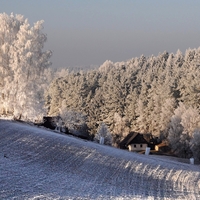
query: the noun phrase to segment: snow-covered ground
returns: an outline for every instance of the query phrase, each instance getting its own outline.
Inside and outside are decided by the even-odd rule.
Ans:
[[[179,199],[200,199],[200,166],[181,163],[176,161],[158,157],[141,155],[121,150],[68,136],[63,135],[21,123],[4,120],[0,120],[0,199],[98,199]]]

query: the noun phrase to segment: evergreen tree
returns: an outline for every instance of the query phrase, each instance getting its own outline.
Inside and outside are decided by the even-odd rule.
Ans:
[[[87,124],[90,129],[90,133],[95,135],[99,124],[104,120],[113,136],[114,142],[118,142],[124,138],[130,130],[137,131],[143,133],[152,133],[152,135],[165,139],[167,138],[175,153],[183,157],[191,154],[191,143],[195,130],[199,129],[198,118],[200,112],[199,105],[199,88],[198,84],[199,76],[199,49],[189,50],[183,55],[179,49],[176,54],[165,52],[156,56],[134,58],[126,62],[122,62],[114,63],[108,60],[96,70],[67,73],[65,77],[58,78],[51,84],[51,88],[46,96],[49,103],[50,113],[57,113],[62,106],[67,109],[71,109],[77,112],[81,112],[87,115]]]

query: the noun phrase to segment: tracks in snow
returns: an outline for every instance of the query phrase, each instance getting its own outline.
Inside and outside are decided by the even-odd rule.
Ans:
[[[0,199],[83,199],[200,199],[200,170],[199,166],[194,166],[173,161],[165,161],[161,159],[149,156],[140,155],[117,149],[88,142],[68,136],[61,135],[24,124],[0,120]],[[7,157],[3,157],[6,153]]]

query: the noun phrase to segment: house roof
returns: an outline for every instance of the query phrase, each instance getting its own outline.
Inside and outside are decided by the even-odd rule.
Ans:
[[[122,148],[127,148],[128,145],[133,144],[144,144],[142,143],[148,144],[148,142],[144,139],[143,134],[142,134],[135,132],[131,132],[124,138],[125,139],[121,141],[119,145],[121,149]]]
[[[132,141],[134,140],[134,143],[138,142],[138,137],[137,137],[139,133],[135,132],[131,133],[130,134],[132,135],[126,143],[126,145],[130,145],[128,144],[133,143]],[[136,140],[137,140],[137,141],[136,142]]]

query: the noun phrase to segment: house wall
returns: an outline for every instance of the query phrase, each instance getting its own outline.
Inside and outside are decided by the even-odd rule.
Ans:
[[[129,146],[128,144],[129,151],[137,151],[146,150],[147,144],[130,144]]]
[[[169,152],[170,150],[169,146],[168,146],[165,144],[161,144],[159,145],[155,145],[155,150],[158,151],[165,152]]]
[[[159,151],[159,146],[157,145],[155,145],[155,151]]]

